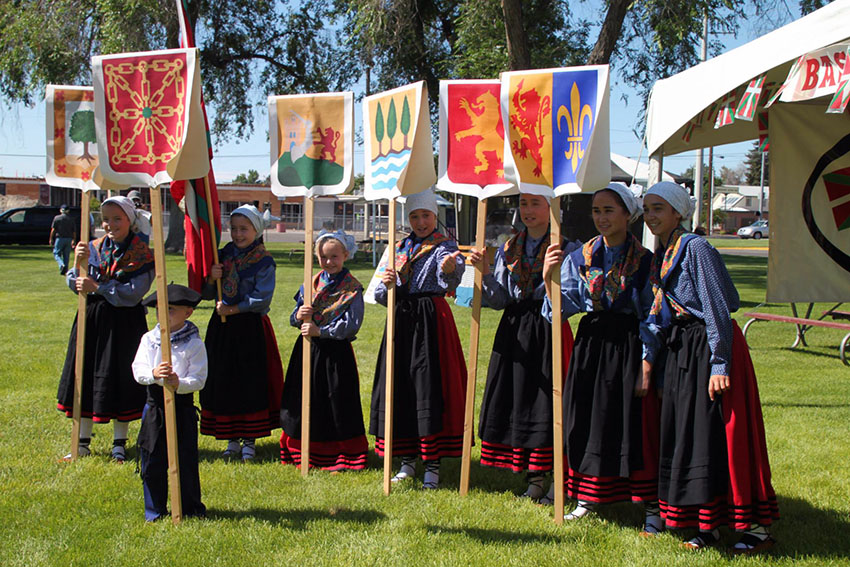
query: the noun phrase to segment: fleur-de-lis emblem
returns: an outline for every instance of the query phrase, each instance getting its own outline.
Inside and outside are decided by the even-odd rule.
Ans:
[[[588,121],[588,131],[593,127],[593,114],[590,106],[586,104],[582,107],[580,93],[577,84],[573,83],[570,95],[571,110],[568,110],[563,104],[559,107],[557,115],[557,125],[559,133],[562,132],[561,118],[566,118],[568,149],[564,151],[565,158],[570,161],[573,173],[575,173],[579,162],[584,156],[584,151],[581,146],[584,136],[585,117]]]

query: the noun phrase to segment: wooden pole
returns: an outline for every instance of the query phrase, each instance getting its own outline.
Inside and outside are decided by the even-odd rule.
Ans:
[[[551,299],[552,309],[552,349],[553,357],[552,361],[553,415],[553,446],[554,472],[553,483],[555,500],[554,505],[554,515],[555,523],[561,525],[564,520],[564,456],[563,433],[563,414],[562,399],[563,377],[562,324],[562,306],[560,269],[555,269],[552,275],[552,295]],[[561,243],[561,222],[560,197],[554,197],[550,203],[550,243]]]
[[[170,331],[168,317],[168,306],[167,287],[162,220],[162,207],[161,192],[159,186],[150,187],[151,195],[154,253],[155,261],[155,278],[157,297],[157,319],[160,326],[162,362],[171,363]],[[176,425],[175,392],[167,388],[163,388],[167,449],[169,483],[171,499],[172,523],[176,525],[182,521],[182,504],[179,471],[178,444]]]
[[[309,470],[310,449],[311,377],[311,357],[312,337],[304,335],[302,343],[303,348],[302,355],[302,391],[301,414],[301,463],[300,468],[302,476],[307,477]],[[312,274],[313,260],[311,251],[313,239],[313,217],[314,203],[313,199],[305,195],[304,200],[304,217],[305,229],[303,287],[304,285],[303,305],[309,308],[312,304]]]
[[[395,319],[396,285],[388,287],[387,296],[386,351],[385,356],[386,361],[385,380],[385,417],[384,440],[384,471],[383,486],[385,495],[389,495],[391,491],[392,465],[393,423],[394,416],[393,412],[394,392],[394,359]],[[388,268],[395,269],[396,199],[389,199],[388,238]]]
[[[73,418],[71,448],[71,461],[76,460],[79,455],[79,435],[81,424],[82,384],[84,368],[84,361],[86,330],[87,293],[79,292],[78,297],[77,328],[75,366],[75,373],[72,414]],[[87,245],[90,231],[90,197],[84,190],[81,201],[81,225],[79,242]],[[75,267],[78,277],[84,277],[88,272],[88,261],[84,263],[76,263]]]
[[[204,177],[205,199],[207,204],[207,208],[210,230],[211,244],[214,264],[219,264],[218,247],[219,243],[215,233],[216,228],[215,223],[213,206],[211,198],[211,191],[209,181],[209,173]],[[215,282],[217,291],[217,300],[222,301],[222,295],[221,280],[216,278]],[[220,315],[222,323],[226,322],[226,316]]]
[[[468,364],[464,422],[464,435],[461,466],[460,491],[461,496],[467,495],[469,488],[471,461],[471,452],[473,439],[474,407],[477,372],[480,329],[480,320],[482,297],[483,265],[479,265],[475,270],[472,309],[472,317],[470,329],[469,357]],[[479,199],[478,204],[476,230],[476,249],[484,252],[484,262],[488,262],[485,241],[485,229],[487,209],[487,199]]]

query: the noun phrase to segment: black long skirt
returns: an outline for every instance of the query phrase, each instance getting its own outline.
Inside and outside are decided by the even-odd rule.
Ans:
[[[366,467],[368,449],[360,400],[359,379],[355,355],[350,341],[313,337],[311,350],[310,465],[328,470],[358,470]],[[290,357],[284,385],[280,416],[283,433],[281,437],[281,460],[285,463],[300,464],[302,416],[302,369],[303,337],[299,335]]]
[[[86,317],[86,334],[82,389],[82,417],[92,418],[96,422],[105,423],[113,419],[120,421],[131,421],[141,418],[146,399],[145,388],[135,381],[132,370],[132,364],[142,336],[147,330],[144,308],[140,304],[132,307],[116,307],[100,296],[90,295],[87,300]],[[71,330],[66,357],[57,393],[57,409],[72,418],[76,355],[77,321],[75,317]]]
[[[711,372],[710,351],[704,322],[696,319],[673,324],[668,335],[661,423],[659,475],[659,501],[662,516],[669,528],[698,527],[705,532],[726,523],[734,530],[747,530],[752,523],[768,525],[780,517],[772,483],[757,383],[746,342],[737,324],[733,321],[733,340],[730,373],[731,388],[713,401],[708,396],[708,386]]]
[[[393,453],[397,456],[421,456],[423,460],[434,460],[446,457],[459,457],[462,451],[464,407],[466,383],[466,368],[463,354],[451,310],[443,296],[419,295],[398,297],[396,308],[395,367],[393,437]],[[369,433],[376,436],[376,453],[383,456],[384,439],[386,330],[379,351],[372,394]]]
[[[545,472],[552,469],[553,455],[552,386],[552,339],[551,324],[540,314],[543,300],[527,300],[510,304],[506,307],[495,336],[479,421],[479,435],[482,441],[481,464],[515,471]],[[563,325],[562,344],[564,360],[569,361],[573,335],[566,320]]]
[[[209,363],[208,380],[200,394],[201,412],[201,434],[214,436],[219,439],[256,438],[269,436],[272,430],[279,427],[279,412],[283,381],[282,365],[273,329],[267,316],[249,312],[228,316],[224,324],[219,315],[213,312],[208,327],[205,342]]]
[[[605,311],[588,313],[580,321],[565,388],[564,403],[565,455],[567,460],[566,491],[569,497],[600,503],[608,503],[623,500],[652,501],[656,499],[658,444],[658,404],[654,390],[642,398],[634,397],[635,386],[642,376],[642,343],[639,336],[639,322],[635,315]]]

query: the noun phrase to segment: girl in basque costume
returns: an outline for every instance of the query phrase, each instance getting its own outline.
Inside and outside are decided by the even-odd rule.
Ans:
[[[546,290],[543,283],[543,259],[550,242],[549,229],[550,204],[544,196],[521,193],[519,200],[520,215],[525,228],[509,240],[497,251],[493,274],[482,251],[472,250],[470,262],[483,268],[483,293],[488,305],[495,309],[505,309],[494,340],[480,416],[479,435],[482,441],[481,465],[512,470],[517,473],[527,471],[528,488],[523,496],[536,500],[549,501],[543,484],[545,474],[551,471],[553,463],[552,378],[552,340],[551,323],[540,314]],[[562,346],[565,360],[569,360],[573,339],[569,321],[563,321]]]
[[[394,268],[388,267],[375,291],[375,299],[386,306],[387,287],[395,285],[397,289],[396,307],[394,416],[393,431],[393,454],[402,457],[401,469],[391,480],[398,482],[415,476],[415,458],[420,457],[425,465],[423,488],[432,489],[438,486],[440,460],[445,457],[460,457],[462,448],[466,369],[463,354],[451,311],[444,297],[448,293],[453,293],[460,281],[464,268],[464,261],[454,240],[436,231],[437,209],[436,197],[432,189],[407,197],[406,206],[412,233],[400,242],[396,250]],[[372,394],[370,433],[376,436],[376,452],[382,457],[384,450],[385,366],[386,332],[379,351]]]
[[[221,263],[212,266],[211,275],[203,289],[203,296],[209,300],[215,297],[214,281],[220,278],[223,295],[210,319],[205,340],[209,359],[209,379],[200,394],[201,409],[201,433],[229,441],[223,456],[229,459],[253,460],[255,456],[255,439],[268,436],[279,426],[279,413],[283,382],[283,371],[274,331],[268,315],[275,287],[275,262],[264,246],[261,236],[267,220],[253,205],[242,205],[231,213],[231,241],[220,252]]]
[[[368,446],[366,438],[360,400],[359,378],[355,356],[351,344],[363,321],[364,307],[361,284],[344,266],[344,262],[356,249],[353,239],[341,232],[320,234],[315,246],[315,252],[322,270],[313,278],[312,307],[304,307],[303,284],[295,296],[296,304],[289,322],[300,331],[289,361],[283,393],[280,415],[283,430],[280,443],[282,463],[301,465],[302,343],[304,335],[312,337],[311,357],[310,466],[332,471],[361,470],[366,467]]]
[[[592,217],[599,234],[565,257],[555,245],[547,251],[544,267],[547,284],[547,296],[543,311],[551,317],[550,291],[547,277],[560,265],[563,316],[584,313],[577,333],[564,391],[564,437],[566,462],[565,493],[579,504],[565,519],[576,520],[590,513],[597,505],[625,501],[643,503],[645,507],[644,534],[658,534],[663,528],[657,501],[657,477],[659,401],[654,391],[649,396],[652,365],[659,344],[655,332],[643,321],[652,302],[649,274],[651,255],[628,229],[640,215],[640,205],[635,195],[623,184],[613,183],[593,194]]]
[[[76,266],[67,272],[67,282],[72,291],[88,294],[86,312],[86,333],[82,389],[82,399],[79,456],[89,456],[93,422],[106,423],[113,420],[113,438],[112,459],[124,463],[126,442],[130,421],[140,419],[145,403],[145,389],[134,380],[131,366],[141,337],[147,330],[145,314],[141,301],[149,289],[155,275],[153,254],[139,234],[150,225],[137,218],[134,204],[127,197],[112,197],[103,202],[101,209],[105,236],[85,243],[79,243],[75,249],[76,260],[86,266],[86,274],[78,274]],[[72,417],[76,356],[77,322],[75,318],[71,331],[66,358],[59,385],[57,408]]]
[[[683,545],[696,550],[718,543],[718,527],[724,523],[743,534],[730,550],[734,554],[758,552],[774,544],[768,528],[780,517],[772,484],[757,382],[746,341],[730,314],[739,308],[739,297],[719,253],[702,238],[686,231],[680,224],[694,209],[686,190],[671,182],[661,182],[649,189],[644,200],[644,221],[659,241],[650,270],[654,299],[648,320],[665,331],[665,357],[659,467],[659,498],[661,514],[669,528],[699,528],[698,535]]]

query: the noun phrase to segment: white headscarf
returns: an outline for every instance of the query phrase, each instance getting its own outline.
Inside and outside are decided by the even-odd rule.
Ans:
[[[268,210],[261,214],[255,205],[247,204],[243,204],[233,211],[231,213],[231,217],[234,215],[241,215],[247,218],[252,224],[257,234],[257,238],[261,237],[265,228],[271,223],[271,215]]]
[[[675,210],[681,214],[684,220],[688,219],[692,216],[695,209],[695,203],[685,188],[673,182],[667,181],[662,181],[654,185],[647,191],[646,195],[657,195],[669,203]]]
[[[132,232],[147,235],[151,234],[151,227],[150,223],[146,217],[138,213],[134,203],[128,197],[122,196],[114,196],[107,199],[103,202],[101,206],[108,204],[113,204],[119,206],[127,216],[131,224],[130,228]]]
[[[619,195],[630,215],[629,223],[632,223],[638,219],[642,213],[642,204],[640,199],[635,193],[635,187],[639,193],[641,189],[640,186],[627,187],[625,184],[618,182],[612,182],[603,189],[598,191],[608,190],[613,191]]]
[[[422,209],[429,210],[438,216],[438,208],[436,195],[432,187],[420,192],[406,196],[405,207],[408,214],[415,210]]]
[[[333,232],[323,230],[315,241],[317,246],[322,240],[331,239],[338,240],[346,249],[350,257],[354,255],[357,250],[357,244],[354,236],[348,234],[341,230],[337,230]]]

